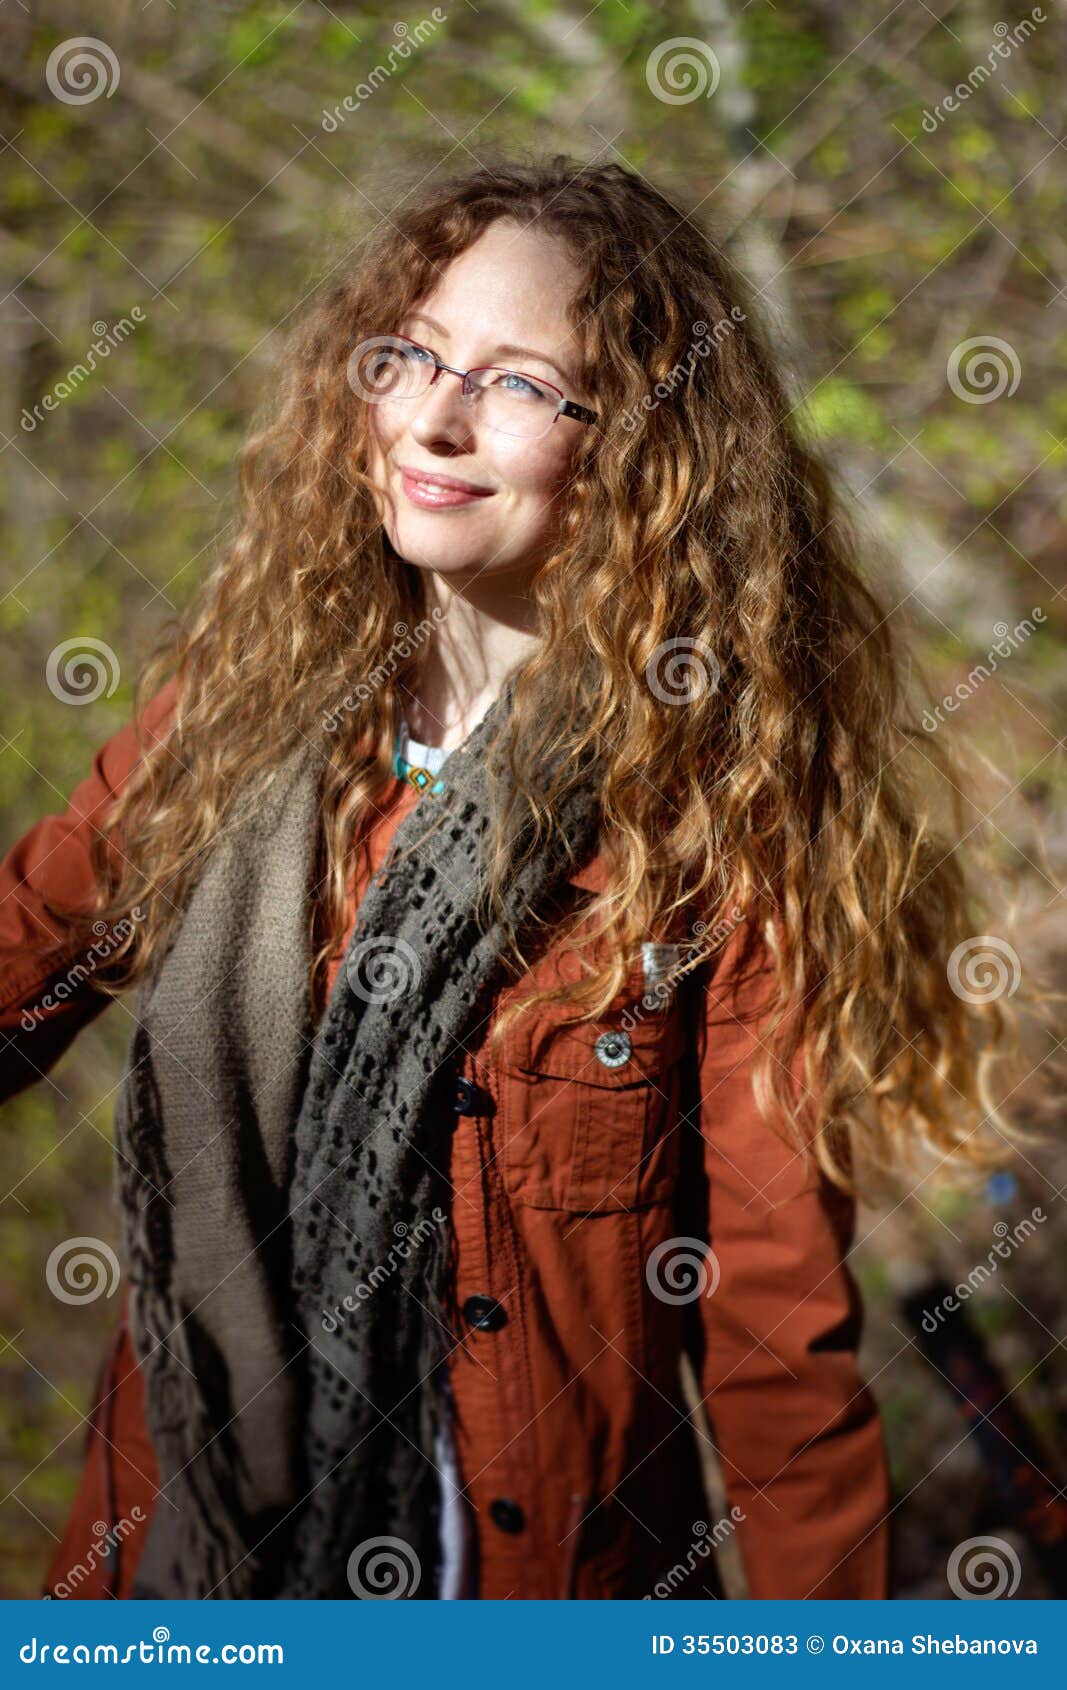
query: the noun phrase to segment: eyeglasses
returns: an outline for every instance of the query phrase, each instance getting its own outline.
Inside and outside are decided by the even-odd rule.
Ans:
[[[543,436],[561,415],[592,424],[598,420],[596,412],[567,399],[554,384],[518,371],[488,366],[462,371],[444,363],[432,350],[404,335],[384,335],[356,349],[349,361],[349,381],[355,392],[372,403],[399,405],[424,395],[444,371],[461,377],[464,400],[477,405],[481,419],[489,429],[514,437],[533,439]]]

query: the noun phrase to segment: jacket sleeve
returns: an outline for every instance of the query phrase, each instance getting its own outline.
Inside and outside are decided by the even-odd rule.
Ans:
[[[703,1164],[699,1215],[712,1250],[706,1290],[698,1301],[691,1352],[719,1456],[751,1598],[887,1598],[888,1593],[890,1489],[882,1427],[876,1404],[856,1364],[863,1307],[846,1259],[854,1236],[855,1204],[761,1118],[752,1093],[752,1064],[761,1030],[758,1003],[767,978],[736,969],[740,934],[725,947],[702,1008],[707,1037],[699,1039],[699,1118]]]
[[[92,840],[142,752],[132,720],[107,741],[94,756],[90,773],[76,787],[65,810],[42,818],[11,846],[0,867],[0,1100],[10,1097],[46,1074],[80,1030],[106,1007],[110,998],[92,988],[89,952],[64,943],[64,928],[47,912],[46,904],[85,910],[90,906],[94,885],[89,849]],[[165,736],[173,714],[177,684],[170,680],[147,705],[140,718],[147,745]]]

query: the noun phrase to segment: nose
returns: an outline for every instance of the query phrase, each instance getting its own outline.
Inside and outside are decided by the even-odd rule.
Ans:
[[[476,434],[475,404],[464,399],[462,378],[443,369],[426,393],[415,402],[415,410],[409,421],[410,434],[423,446],[445,443],[455,447],[469,447]]]

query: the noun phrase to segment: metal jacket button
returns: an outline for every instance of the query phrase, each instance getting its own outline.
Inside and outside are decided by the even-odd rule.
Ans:
[[[461,1076],[456,1078],[455,1087],[454,1109],[459,1115],[473,1115],[477,1113],[480,1091],[477,1085],[465,1077]]]
[[[517,1502],[509,1498],[496,1498],[491,1501],[489,1508],[490,1517],[500,1530],[516,1533],[523,1529],[525,1522],[523,1510]]]
[[[476,1293],[465,1300],[462,1311],[467,1321],[477,1329],[495,1332],[507,1322],[507,1313],[499,1302],[490,1296]]]
[[[597,1058],[606,1068],[617,1068],[626,1063],[632,1055],[632,1043],[628,1034],[623,1030],[613,1030],[601,1034],[597,1039],[594,1047]]]

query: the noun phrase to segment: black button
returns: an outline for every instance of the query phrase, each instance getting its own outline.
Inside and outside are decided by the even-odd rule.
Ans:
[[[507,1314],[501,1304],[488,1295],[477,1294],[467,1298],[463,1305],[463,1315],[471,1325],[481,1330],[496,1331],[507,1322]]]
[[[522,1508],[517,1502],[509,1498],[494,1498],[490,1504],[489,1511],[493,1522],[503,1531],[516,1533],[524,1529],[525,1519]]]
[[[455,1083],[456,1087],[454,1103],[454,1108],[457,1113],[463,1115],[473,1115],[477,1113],[480,1090],[476,1084],[465,1077],[458,1076]]]

